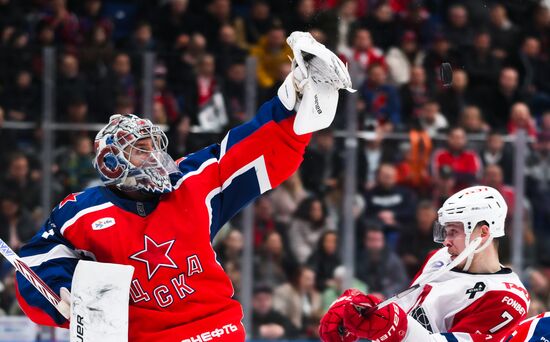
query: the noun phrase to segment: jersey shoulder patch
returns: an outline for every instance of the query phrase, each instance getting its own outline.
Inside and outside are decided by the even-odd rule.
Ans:
[[[52,210],[51,217],[51,223],[54,229],[58,229],[61,234],[63,234],[64,229],[76,221],[80,217],[87,213],[107,208],[114,205],[100,192],[101,187],[92,187],[81,192],[73,193],[67,196]]]

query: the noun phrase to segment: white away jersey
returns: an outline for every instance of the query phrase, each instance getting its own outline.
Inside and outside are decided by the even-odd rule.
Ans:
[[[449,271],[415,292],[398,300],[397,303],[426,330],[440,337],[435,340],[446,341],[484,341],[491,338],[498,341],[520,322],[525,318],[530,300],[528,293],[516,274],[507,268],[503,268],[500,272],[492,274],[473,274],[457,271]],[[442,248],[428,257],[422,269],[412,284],[414,284],[451,261],[447,248]]]

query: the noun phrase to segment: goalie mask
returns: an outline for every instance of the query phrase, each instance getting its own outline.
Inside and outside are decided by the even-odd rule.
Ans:
[[[109,122],[96,136],[94,144],[95,152],[94,166],[101,176],[102,180],[106,186],[113,185],[123,191],[139,191],[156,194],[165,193],[172,191],[172,184],[170,180],[170,175],[180,173],[175,161],[165,152],[169,141],[163,131],[149,120],[140,118],[132,114],[122,115],[116,114],[111,116]]]

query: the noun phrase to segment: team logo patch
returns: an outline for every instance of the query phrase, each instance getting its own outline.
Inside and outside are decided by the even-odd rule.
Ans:
[[[95,230],[101,230],[112,226],[116,223],[114,218],[110,217],[107,217],[99,219],[92,223],[92,229]]]
[[[161,267],[173,268],[177,269],[178,267],[171,257],[170,258],[169,253],[175,241],[176,240],[170,240],[162,243],[158,243],[145,234],[144,239],[144,249],[137,252],[128,258],[145,263],[147,268],[148,279],[150,280],[158,269]]]

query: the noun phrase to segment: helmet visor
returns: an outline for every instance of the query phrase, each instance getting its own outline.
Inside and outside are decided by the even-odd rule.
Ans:
[[[455,240],[461,238],[465,238],[464,226],[462,222],[448,222],[442,225],[439,221],[435,221],[433,227],[433,234],[434,242],[439,243],[443,243],[446,239]]]

